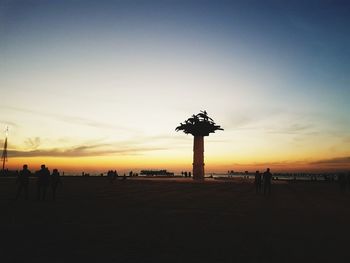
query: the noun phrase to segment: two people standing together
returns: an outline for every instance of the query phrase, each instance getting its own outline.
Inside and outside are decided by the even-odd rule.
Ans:
[[[266,168],[268,169],[262,174],[258,171],[256,171],[255,175],[255,179],[256,193],[259,193],[263,191],[264,194],[265,195],[270,195],[271,193],[271,187],[272,175],[270,171],[270,168]],[[263,190],[262,189],[263,187]]]

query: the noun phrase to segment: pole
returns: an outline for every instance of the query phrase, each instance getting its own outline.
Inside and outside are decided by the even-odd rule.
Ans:
[[[7,136],[5,139],[4,147],[1,159],[3,160],[2,170],[4,173],[5,167],[5,163],[7,160]]]
[[[204,180],[204,137],[202,136],[194,136],[193,155],[193,179],[196,180]]]

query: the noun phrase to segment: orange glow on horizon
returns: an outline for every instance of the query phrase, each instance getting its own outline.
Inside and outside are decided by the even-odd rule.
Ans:
[[[66,158],[51,157],[15,158],[9,159],[5,166],[12,170],[20,170],[23,164],[28,164],[32,171],[38,170],[41,164],[45,164],[50,170],[55,168],[68,173],[78,173],[85,172],[98,173],[107,171],[111,169],[123,172],[132,170],[136,172],[143,169],[165,169],[177,173],[183,171],[192,171],[192,160],[184,158],[162,159],[155,157],[146,156],[118,157],[88,157]],[[245,171],[253,172],[257,170],[263,171],[268,167],[275,172],[321,172],[345,170],[350,170],[350,165],[346,163],[332,164],[322,163],[318,164],[310,161],[288,162],[260,162],[252,163],[247,161],[240,163],[222,159],[212,158],[214,159],[207,159],[205,165],[205,173],[225,173],[232,170],[236,172]]]

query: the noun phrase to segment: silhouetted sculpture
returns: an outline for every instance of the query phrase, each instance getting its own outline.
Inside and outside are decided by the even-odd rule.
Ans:
[[[270,195],[271,193],[271,184],[272,174],[270,172],[270,168],[266,168],[268,169],[263,173],[264,191],[265,196],[266,194]]]
[[[256,193],[260,193],[261,191],[261,181],[262,183],[261,177],[261,173],[258,171],[256,171],[255,176],[255,181],[254,181],[256,189]]]
[[[41,165],[41,169],[35,173],[38,177],[37,186],[37,199],[40,200],[45,200],[47,189],[49,185],[49,181],[50,173],[48,169],[48,168],[45,167],[45,165]]]
[[[182,130],[185,134],[191,134],[194,136],[193,157],[193,179],[198,180],[204,180],[204,136],[209,136],[210,133],[214,133],[217,130],[224,130],[218,125],[216,125],[214,121],[208,116],[206,111],[202,111],[196,115],[194,115],[183,123],[179,123],[181,124],[174,130],[178,131]]]
[[[51,183],[53,199],[54,201],[56,198],[56,190],[58,185],[60,184],[62,185],[61,179],[60,178],[60,174],[57,169],[54,169],[52,174],[51,177]]]
[[[27,164],[23,165],[23,170],[20,171],[16,182],[18,185],[16,197],[16,201],[18,199],[23,189],[25,196],[26,201],[28,198],[28,192],[29,178],[31,174],[30,170],[29,170]]]

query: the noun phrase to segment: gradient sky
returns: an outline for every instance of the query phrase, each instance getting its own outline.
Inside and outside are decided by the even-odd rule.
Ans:
[[[208,172],[234,170],[261,169],[269,166],[276,171],[291,170],[345,169],[350,167],[350,1],[344,1],[100,1],[28,0],[22,1],[0,0],[0,127],[9,126],[9,167],[16,168],[25,163],[36,169],[41,162],[67,170],[88,170],[162,168],[177,171],[191,168],[193,137],[174,131],[175,127],[193,114],[205,109],[212,118],[226,130],[205,138],[206,168]]]

